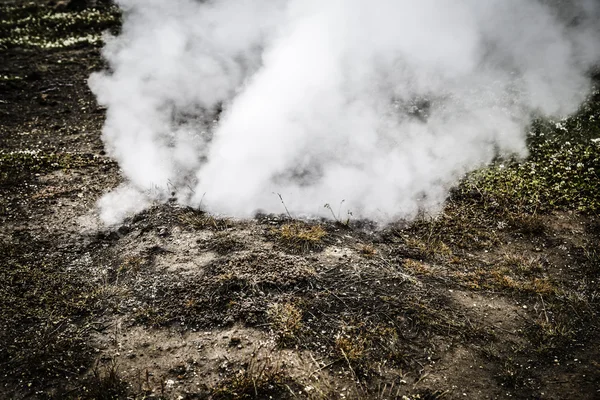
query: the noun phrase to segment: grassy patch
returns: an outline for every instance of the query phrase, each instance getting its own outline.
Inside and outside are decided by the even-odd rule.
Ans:
[[[99,163],[104,161],[96,156],[89,154],[61,153],[45,153],[38,151],[28,151],[6,152],[0,151],[0,186],[7,186],[18,185],[24,181],[32,179],[36,174],[42,174],[61,169],[65,170],[81,168]]]
[[[494,216],[486,213],[470,204],[453,201],[449,201],[442,214],[435,217],[423,217],[413,222],[409,228],[398,234],[402,239],[402,244],[407,250],[407,256],[424,260],[438,262],[453,262],[457,255],[466,251],[475,251],[487,249],[498,244],[499,240],[495,227],[497,223]]]
[[[553,296],[540,296],[541,310],[537,318],[532,319],[528,324],[526,334],[533,346],[532,350],[542,357],[553,357],[558,354],[562,354],[569,349],[588,338],[597,336],[600,327],[598,323],[599,308],[594,295],[590,296],[574,291],[562,291]]]
[[[49,381],[59,378],[70,378],[78,375],[87,369],[91,362],[91,352],[86,341],[90,328],[88,324],[95,313],[99,311],[100,300],[99,293],[93,285],[73,273],[67,271],[64,266],[55,261],[33,257],[32,248],[43,248],[46,244],[25,241],[20,243],[0,243],[0,314],[2,322],[0,326],[0,368],[21,385],[34,385],[41,388]]]

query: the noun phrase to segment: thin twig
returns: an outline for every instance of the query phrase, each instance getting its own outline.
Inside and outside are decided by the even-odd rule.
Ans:
[[[311,373],[308,378],[310,378],[315,374],[335,364],[341,360],[342,360],[341,358],[339,359],[337,359],[321,367],[320,367]]]
[[[344,350],[342,349],[340,349],[345,359],[346,360],[350,370],[351,371],[355,382],[359,383],[358,384],[361,388],[362,390],[362,385],[355,372]]]
[[[280,200],[284,207],[289,218],[292,219],[293,219],[283,199],[281,194],[280,193],[276,193],[280,199]]]
[[[541,294],[539,296],[541,300],[544,314],[545,316],[546,321],[549,325],[549,320],[546,309],[545,303]]]

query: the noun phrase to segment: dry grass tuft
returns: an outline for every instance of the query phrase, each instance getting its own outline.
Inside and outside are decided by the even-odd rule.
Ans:
[[[361,336],[353,337],[349,335],[338,335],[335,339],[335,347],[337,351],[338,351],[353,364],[363,361],[368,343],[366,338]]]
[[[119,276],[125,274],[129,272],[136,274],[138,273],[145,262],[145,260],[143,257],[136,255],[131,255],[133,256],[128,256],[124,258],[122,262],[117,269],[117,273]]]
[[[414,273],[422,275],[431,275],[433,272],[433,268],[429,265],[425,263],[416,260],[410,259],[405,259],[403,262],[403,267],[409,270]]]
[[[441,260],[445,260],[453,255],[452,249],[443,242],[439,240],[431,238],[427,238],[423,240],[418,238],[408,238],[406,241],[407,246],[412,249],[416,250],[426,259]]]
[[[292,303],[277,303],[270,306],[267,312],[272,327],[279,339],[285,342],[294,340],[301,331],[303,327],[302,320],[302,311]]]
[[[359,247],[359,251],[362,256],[369,258],[374,256],[378,253],[377,252],[376,248],[372,245],[368,244],[364,244]]]
[[[539,236],[543,235],[546,231],[546,226],[543,218],[538,215],[534,214],[532,215],[524,213],[517,213],[516,215],[512,215],[509,219],[511,226],[518,232],[525,235],[530,236]]]
[[[285,371],[280,362],[272,362],[267,356],[260,361],[256,358],[252,359],[247,368],[240,370],[237,374],[221,383],[216,387],[212,389],[212,394],[211,398],[218,399],[229,399],[284,398],[291,393],[295,396],[293,389],[299,389],[296,384]]]
[[[277,229],[273,229],[273,232],[281,243],[291,250],[298,252],[305,252],[319,249],[323,247],[323,239],[327,233],[321,225],[317,225],[309,226],[299,222],[294,222],[286,224]]]
[[[152,306],[145,306],[138,309],[134,314],[134,318],[136,322],[142,324],[146,326],[157,327],[164,325],[168,320],[165,314],[156,307]]]
[[[530,275],[543,272],[543,266],[542,261],[539,256],[527,256],[522,254],[512,253],[506,253],[503,257],[501,264],[504,266],[509,268],[519,274],[526,275]]]
[[[459,271],[454,271],[453,276],[470,288],[476,290],[483,289],[504,290],[517,292],[533,293],[543,295],[557,294],[557,288],[550,278],[542,275],[543,269],[541,260],[534,256],[528,257],[516,254],[506,254],[497,264],[490,268],[485,268],[479,267],[467,272]]]
[[[127,383],[122,380],[116,360],[112,359],[105,364],[101,365],[97,361],[92,370],[92,375],[89,380],[88,384],[84,388],[86,398],[102,400],[106,400],[120,398],[124,397],[127,392]]]
[[[193,229],[198,230],[202,230],[206,229],[218,231],[222,231],[232,227],[232,223],[227,219],[222,219],[212,216],[207,213],[194,211],[189,211],[180,216],[179,217],[179,221],[184,225]]]

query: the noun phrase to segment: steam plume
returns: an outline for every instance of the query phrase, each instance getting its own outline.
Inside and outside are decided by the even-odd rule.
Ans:
[[[101,200],[102,216],[107,223],[116,223],[129,213],[145,207],[150,200],[165,200],[174,193],[179,202],[234,216],[248,216],[259,210],[281,213],[280,192],[293,214],[322,215],[324,203],[343,204],[357,216],[383,220],[412,217],[421,209],[434,210],[442,204],[450,188],[466,172],[490,162],[498,153],[526,155],[525,132],[534,115],[564,116],[575,111],[591,87],[586,72],[600,57],[599,7],[596,1],[490,0],[230,0],[116,0],[125,12],[121,35],[109,38],[103,52],[111,70],[91,76],[90,85],[101,103],[108,107],[103,139],[110,155],[118,160],[128,184]]]

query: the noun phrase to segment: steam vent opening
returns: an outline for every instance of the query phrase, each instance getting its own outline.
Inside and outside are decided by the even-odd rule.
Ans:
[[[595,0],[369,0],[35,0],[26,2],[0,1],[0,371],[0,399],[396,399],[597,399],[600,392],[600,305],[598,301],[600,225],[600,3]]]

